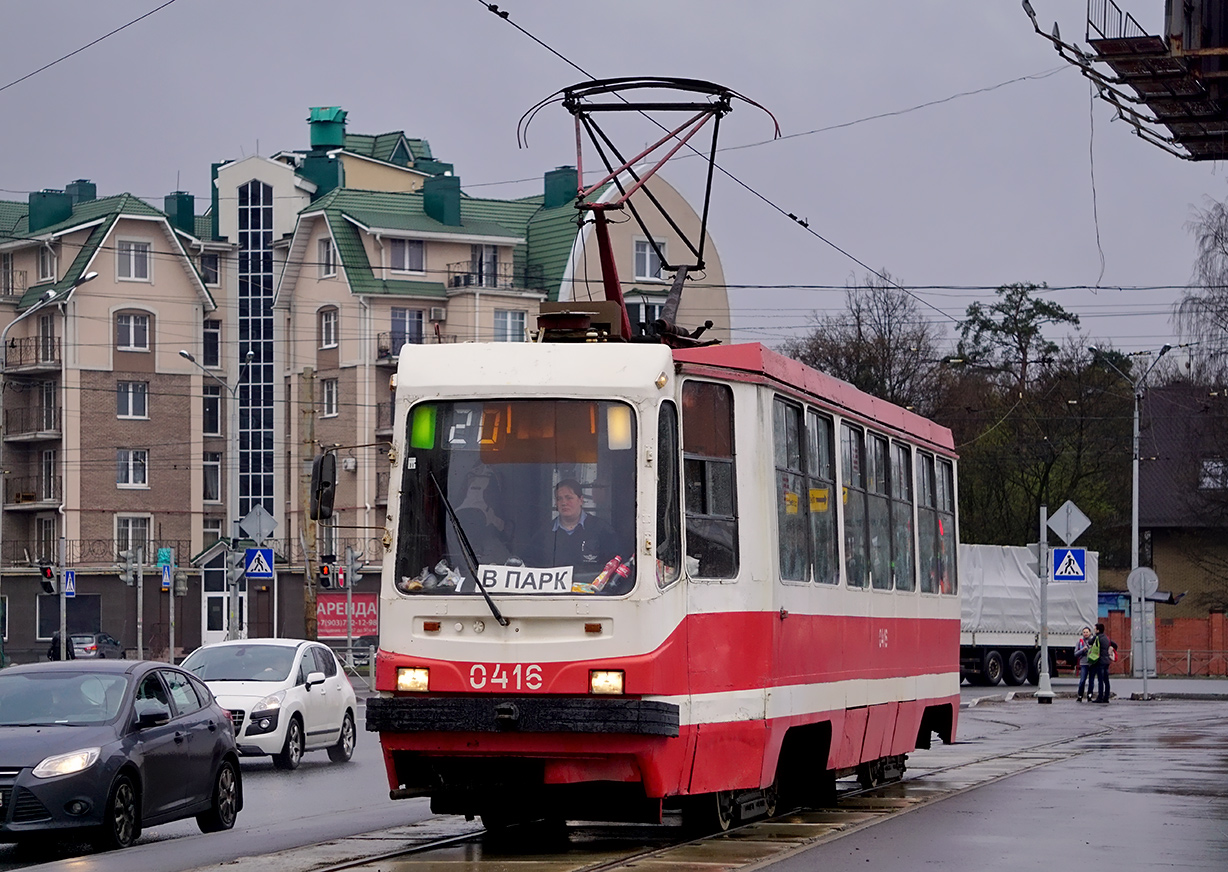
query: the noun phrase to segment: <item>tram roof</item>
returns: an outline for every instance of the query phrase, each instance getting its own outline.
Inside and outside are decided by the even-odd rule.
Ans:
[[[740,379],[730,371],[746,374],[741,380],[771,382],[800,398],[806,398],[869,423],[894,430],[953,453],[954,443],[950,429],[904,408],[862,391],[850,384],[771,350],[759,342],[674,350],[674,359],[692,372],[715,368],[725,378]]]

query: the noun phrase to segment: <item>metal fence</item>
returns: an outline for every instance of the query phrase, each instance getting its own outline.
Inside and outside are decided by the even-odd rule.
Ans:
[[[1113,0],[1088,0],[1087,27],[1086,39],[1090,40],[1097,37],[1103,39],[1123,39],[1144,37],[1149,35],[1129,13],[1123,12]]]
[[[1228,652],[1190,649],[1162,649],[1156,651],[1156,676],[1165,677],[1228,676]],[[1133,673],[1132,651],[1123,650],[1120,661],[1123,671],[1127,674]]]

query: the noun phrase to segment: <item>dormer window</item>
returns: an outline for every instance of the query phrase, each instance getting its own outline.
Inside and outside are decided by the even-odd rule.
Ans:
[[[390,244],[391,270],[395,272],[408,272],[421,273],[425,271],[424,258],[424,243],[420,240],[392,239]]]
[[[318,254],[319,274],[321,278],[335,277],[337,273],[336,253],[332,238],[319,239],[318,248]]]

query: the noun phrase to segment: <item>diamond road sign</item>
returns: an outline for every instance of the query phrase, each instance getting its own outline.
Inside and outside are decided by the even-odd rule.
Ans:
[[[1068,500],[1049,518],[1047,526],[1067,545],[1071,544],[1090,527],[1091,523],[1087,517],[1072,501]]]
[[[263,545],[277,526],[277,522],[261,504],[257,503],[239,523],[240,530],[259,545]]]

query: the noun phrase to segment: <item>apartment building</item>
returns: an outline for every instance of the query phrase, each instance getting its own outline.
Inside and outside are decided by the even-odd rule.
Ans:
[[[171,550],[186,579],[176,612],[177,649],[226,638],[231,610],[224,558],[229,519],[261,510],[274,520],[275,580],[239,583],[233,606],[240,635],[301,635],[306,629],[304,586],[321,556],[355,550],[369,567],[356,595],[373,596],[382,560],[390,475],[384,447],[393,427],[389,378],[404,343],[530,340],[542,302],[586,303],[604,298],[595,238],[575,207],[577,171],[565,166],[545,172],[540,195],[508,200],[467,196],[453,166],[433,156],[429,142],[396,131],[375,135],[349,134],[344,110],[326,106],[309,112],[309,148],[214,163],[208,207],[197,216],[193,195],[175,192],[157,209],[129,195],[100,199],[86,181],[0,206],[0,324],[9,324],[4,396],[5,507],[0,548],[0,598],[11,602],[5,639],[15,660],[45,653],[59,600],[38,595],[37,565],[65,542],[65,565],[77,573],[78,598],[67,613],[82,629],[100,628],[136,648],[135,591],[119,580],[119,553],[140,543],[145,555],[143,649],[158,651],[169,630],[169,596],[160,593],[158,558]],[[655,248],[634,221],[611,226],[617,264],[636,331],[659,315],[672,277],[662,272],[659,255],[683,244],[673,227],[645,211]],[[694,326],[712,320],[711,338],[729,339],[729,309],[719,255],[709,243],[706,272],[684,296],[678,321]],[[311,458],[321,450],[336,450],[340,475],[335,516],[327,523],[311,522],[304,511]],[[699,218],[678,192],[659,180],[653,188],[685,233],[698,228]]]

